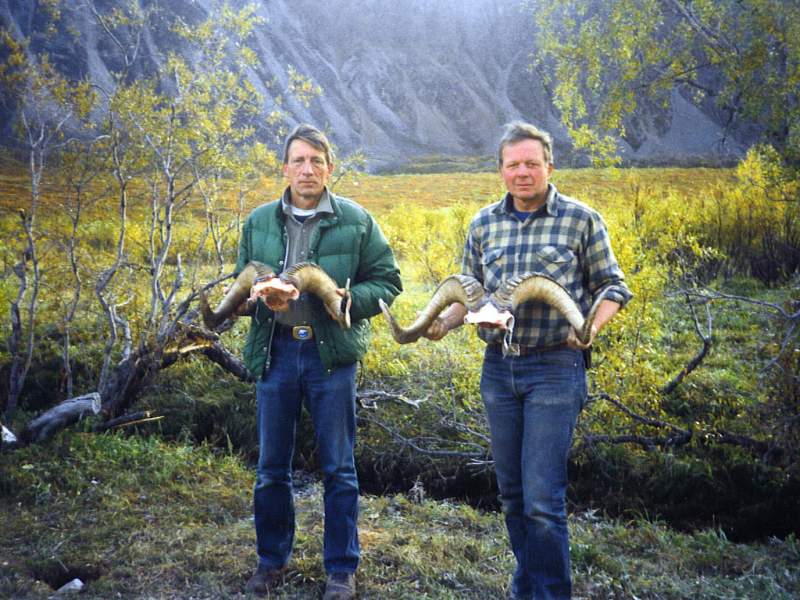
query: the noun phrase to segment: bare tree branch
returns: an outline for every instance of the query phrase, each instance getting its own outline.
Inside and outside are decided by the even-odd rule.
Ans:
[[[487,449],[478,443],[466,441],[455,442],[434,437],[418,437],[406,438],[393,428],[378,420],[360,413],[356,416],[359,422],[365,422],[376,426],[387,433],[402,447],[406,447],[418,453],[431,456],[459,458],[467,460],[485,458],[487,454]],[[441,450],[437,448],[429,447],[440,444],[465,446],[475,449],[471,451],[457,450]]]
[[[576,454],[585,447],[602,443],[611,444],[620,444],[627,443],[639,445],[644,449],[650,451],[654,450],[658,447],[665,448],[669,447],[672,448],[682,446],[690,442],[692,438],[691,433],[687,432],[685,436],[652,437],[636,435],[585,435],[580,438],[581,443],[578,447],[574,447],[570,453],[571,456]]]
[[[688,292],[684,292],[693,318],[696,332],[702,343],[702,347],[698,352],[680,372],[669,382],[660,389],[661,393],[667,395],[673,392],[688,374],[695,370],[700,365],[707,355],[711,347],[712,339],[712,317],[708,303],[703,304],[706,311],[706,333],[702,331],[695,307]]]
[[[700,301],[707,302],[718,300],[740,302],[763,308],[779,317],[788,325],[781,341],[779,350],[775,356],[767,362],[763,369],[765,371],[776,365],[781,356],[789,349],[790,342],[795,338],[798,324],[800,324],[800,309],[791,312],[779,304],[745,296],[723,293],[718,291],[708,290],[693,291],[689,290],[685,292],[688,296],[696,298]],[[793,307],[798,307],[798,303],[794,302]]]
[[[742,302],[762,307],[774,312],[781,316],[784,320],[792,322],[800,321],[800,310],[793,312],[789,312],[779,304],[765,301],[750,297],[726,293],[710,290],[701,290],[695,291],[691,290],[687,290],[685,294],[706,301],[719,300],[717,299],[736,301]]]
[[[595,394],[590,397],[590,402],[601,400],[607,401],[633,420],[641,424],[652,427],[661,428],[667,428],[672,430],[675,434],[684,435],[688,431],[668,422],[644,416],[634,412],[623,403],[604,392],[603,393]]]
[[[739,48],[729,39],[722,32],[713,30],[704,23],[691,7],[691,2],[684,2],[680,0],[670,0],[670,4],[674,7],[678,14],[699,34],[709,43],[711,47],[717,50],[722,49],[721,56],[725,52],[729,52],[738,57],[740,53]]]
[[[584,434],[579,437],[581,446],[573,449],[572,454],[577,453],[581,448],[601,443],[615,444],[628,443],[636,444],[649,451],[659,448],[674,448],[686,445],[695,440],[699,443],[720,443],[737,446],[750,451],[769,461],[788,455],[787,449],[770,442],[755,439],[751,437],[722,430],[710,430],[702,432],[696,432],[691,429],[685,429],[669,422],[644,416],[633,411],[618,400],[605,393],[592,396],[591,401],[605,400],[637,423],[657,429],[667,429],[670,433],[663,435],[622,434],[618,435]]]
[[[197,298],[199,293],[208,291],[220,283],[233,277],[233,273],[228,273],[220,276],[204,285],[198,290],[191,291],[178,306],[176,310],[175,320],[183,320],[189,313],[190,306]],[[220,333],[225,330],[220,325],[217,329],[216,332]],[[225,322],[232,322],[229,320]]]
[[[202,350],[203,354],[208,358],[239,379],[248,382],[254,381],[252,377],[242,361],[234,355],[218,342],[216,342]]]
[[[410,399],[403,394],[372,388],[374,389],[359,390],[357,399],[362,407],[370,409],[378,409],[377,402],[388,401],[409,405],[417,409],[424,401],[425,403],[431,396],[426,396],[419,399]]]
[[[118,48],[123,58],[124,66],[123,75],[127,74],[135,62],[140,48],[142,32],[142,28],[137,26],[136,30],[135,41],[131,47],[126,47],[119,38],[114,33],[112,28],[109,24],[108,19],[105,15],[100,14],[93,1],[88,1],[86,4],[94,16],[96,21],[102,28],[107,36]]]
[[[109,376],[109,371],[112,351],[117,340],[117,332],[118,318],[115,310],[106,297],[106,291],[122,262],[124,252],[127,223],[128,190],[129,180],[127,170],[124,164],[124,149],[119,139],[118,132],[112,132],[111,158],[114,177],[117,183],[118,203],[119,229],[114,259],[111,265],[101,273],[95,285],[95,294],[105,313],[109,328],[109,335],[105,345],[103,361],[98,384],[98,389],[102,391],[106,386],[106,381]]]
[[[160,415],[155,411],[146,410],[148,411],[139,411],[127,414],[120,417],[97,424],[92,430],[97,433],[120,427],[147,422],[157,421],[163,419],[165,415]]]

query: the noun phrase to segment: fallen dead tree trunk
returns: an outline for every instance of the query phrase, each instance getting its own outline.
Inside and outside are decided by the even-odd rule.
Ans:
[[[103,421],[94,427],[95,432],[110,429],[119,418],[122,423],[131,417],[119,417],[136,402],[141,394],[161,371],[176,363],[183,357],[199,352],[228,372],[244,381],[252,380],[242,361],[226,349],[215,337],[191,326],[183,326],[168,346],[149,347],[145,346],[133,351],[111,369],[101,390],[66,400],[38,416],[28,423],[16,441],[3,443],[4,450],[44,441],[59,431],[74,424],[84,417],[99,416]]]
[[[20,437],[20,442],[24,443],[39,442],[51,436],[57,431],[75,423],[85,416],[100,414],[101,407],[101,397],[99,393],[94,392],[81,396],[66,400],[48,410],[28,423]]]
[[[210,360],[218,365],[226,371],[232,374],[242,381],[249,382],[254,380],[242,361],[217,341],[212,344],[202,349],[203,354]]]

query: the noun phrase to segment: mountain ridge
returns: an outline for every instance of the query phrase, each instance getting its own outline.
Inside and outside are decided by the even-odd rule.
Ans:
[[[253,32],[250,45],[263,62],[263,69],[250,72],[250,80],[267,99],[263,112],[267,115],[278,90],[288,88],[291,68],[313,80],[324,92],[307,105],[287,95],[281,107],[287,113],[289,125],[306,120],[330,131],[334,142],[345,155],[361,148],[368,158],[368,168],[373,171],[395,169],[422,156],[493,156],[503,124],[516,119],[531,121],[553,134],[558,164],[580,166],[587,161],[574,153],[543,80],[529,66],[535,47],[532,18],[515,2],[432,0],[366,0],[322,6],[312,0],[271,0],[257,5],[256,13],[266,21]],[[736,140],[725,133],[713,110],[699,109],[675,90],[670,110],[647,106],[626,127],[629,135],[619,144],[623,158],[633,164],[706,164],[730,161],[743,154],[748,140]],[[113,85],[112,73],[120,59],[85,7],[63,11],[66,29],[79,32],[77,45],[62,35],[50,49],[62,68],[107,87]],[[39,36],[40,20],[32,7],[21,1],[0,0],[0,19],[16,36]],[[141,73],[158,64],[168,47],[170,36],[150,25],[144,28]],[[189,23],[203,20],[212,9],[212,0],[174,0],[168,9]],[[726,152],[720,152],[718,141],[726,139]],[[114,4],[108,0],[100,0],[96,5]]]

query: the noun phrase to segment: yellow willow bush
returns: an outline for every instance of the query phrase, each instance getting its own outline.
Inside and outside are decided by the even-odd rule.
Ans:
[[[471,218],[481,205],[475,203],[458,203],[445,208],[428,208],[404,205],[391,211],[382,220],[382,225],[396,255],[403,265],[404,279],[423,284],[432,289],[447,276],[460,271],[461,254]]]
[[[745,158],[736,168],[737,184],[732,186],[717,186],[708,197],[702,198],[695,233],[700,242],[719,251],[726,261],[728,268],[750,275],[769,285],[788,279],[800,269],[800,179],[796,170],[785,164],[775,150],[768,146],[756,146],[750,150]]]
[[[390,310],[402,325],[409,325],[429,300],[438,283],[449,275],[460,272],[460,258],[470,219],[480,206],[476,203],[465,203],[437,209],[406,205],[394,209],[382,218],[382,227],[400,263],[405,291],[395,302]],[[478,374],[475,366],[480,364],[482,344],[471,331],[460,331],[437,344],[423,339],[414,344],[400,346],[395,343],[382,317],[373,320],[376,330],[371,350],[364,361],[368,373],[402,378],[406,381],[414,382],[423,388],[434,381],[446,380],[445,392],[467,405],[474,405],[479,399],[477,394]]]
[[[632,410],[656,419],[670,419],[660,389],[684,367],[701,345],[694,332],[694,322],[679,290],[709,280],[707,266],[729,262],[734,239],[746,227],[755,232],[785,231],[792,203],[777,204],[771,195],[761,194],[776,177],[773,163],[767,158],[750,154],[737,171],[702,169],[626,170],[607,169],[558,172],[558,189],[599,209],[608,225],[616,255],[636,298],[601,335],[594,348],[594,368],[590,377],[592,392],[603,392],[626,403]],[[469,222],[481,204],[470,202],[437,209],[405,204],[380,217],[382,226],[400,261],[406,290],[396,301],[391,311],[402,324],[409,324],[430,297],[436,283],[449,274],[459,271],[462,246]],[[382,318],[375,319],[376,338],[364,365],[369,375],[401,378],[410,385],[432,386],[431,379],[440,378],[438,384],[469,406],[478,406],[480,359],[483,345],[468,327],[436,344],[425,340],[406,346],[395,345]],[[607,430],[609,421],[634,434],[645,426],[629,420],[608,403],[595,403],[586,422],[588,430]],[[728,369],[719,376],[727,391],[718,401],[729,404],[732,397],[752,395],[752,386],[738,385],[737,378],[755,382],[757,366],[751,366],[753,372],[734,374]],[[792,193],[791,183],[784,180],[783,195]]]
[[[656,419],[667,415],[660,388],[685,366],[699,345],[687,307],[677,290],[698,281],[709,282],[713,276],[735,274],[740,247],[764,250],[759,235],[770,231],[778,248],[792,247],[797,234],[797,183],[769,150],[753,151],[735,171],[708,169],[586,169],[557,171],[554,178],[558,188],[600,210],[611,234],[614,250],[636,297],[597,340],[590,380],[593,392],[603,392]],[[399,322],[409,324],[426,304],[439,280],[460,270],[461,253],[469,222],[479,208],[499,198],[498,177],[490,173],[441,175],[363,176],[351,195],[376,214],[400,262],[405,290],[391,308]],[[483,346],[472,328],[465,327],[436,344],[424,339],[404,347],[395,344],[381,316],[373,319],[375,334],[364,364],[364,378],[396,380],[413,398],[427,395],[473,407],[479,406],[478,380]],[[99,340],[104,339],[104,323],[91,289],[99,273],[110,265],[120,223],[113,211],[115,195],[106,193],[83,217],[78,248],[85,285],[75,333],[80,326]],[[135,332],[143,329],[149,307],[146,258],[150,241],[148,189],[138,186],[132,190],[126,233],[126,262],[112,284],[116,301]],[[42,211],[39,222],[43,284],[40,300],[48,317],[39,322],[59,323],[65,309],[54,298],[70,299],[71,276],[63,253],[66,215],[53,204],[53,210]],[[173,249],[184,255],[182,294],[218,276],[209,239],[198,234],[204,230],[202,205],[198,200],[173,223]],[[16,281],[11,270],[21,244],[15,211],[9,210],[0,215],[0,230],[7,235],[2,254],[8,275],[0,281],[0,299],[9,300],[15,292]],[[744,386],[758,380],[756,360],[738,370],[736,362],[719,376],[728,395],[718,401],[766,395],[765,389]],[[639,428],[606,403],[595,403],[589,427],[601,429],[613,418],[632,430]],[[261,186],[242,208],[243,214],[278,191]],[[238,229],[225,229],[225,268],[230,268]],[[236,353],[242,345],[236,334],[247,325],[244,321],[222,341]],[[436,198],[447,204],[427,204],[417,198],[417,190],[434,190]],[[231,220],[238,208],[235,194],[228,189],[223,195]],[[754,336],[743,328],[763,325],[736,323],[730,326],[741,329],[735,343]],[[372,192],[383,189],[392,191],[392,207]],[[701,394],[691,387],[698,374],[693,374],[683,389],[699,398]],[[164,266],[169,281],[178,267],[171,259]],[[726,340],[715,340],[714,352],[724,356]],[[212,302],[219,299],[222,285],[212,292]],[[7,329],[8,311],[2,311],[0,320]],[[765,352],[778,352],[774,343]]]

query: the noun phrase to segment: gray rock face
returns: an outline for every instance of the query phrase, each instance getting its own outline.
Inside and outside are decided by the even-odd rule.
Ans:
[[[528,68],[535,45],[530,16],[521,10],[519,0],[338,0],[321,4],[318,0],[271,0],[258,3],[258,14],[267,20],[254,34],[251,45],[260,55],[265,68],[251,74],[254,84],[269,98],[263,110],[269,112],[271,94],[288,86],[290,65],[322,87],[324,93],[307,106],[290,98],[283,106],[293,122],[307,121],[330,130],[334,141],[343,153],[363,148],[372,170],[400,166],[416,157],[436,155],[494,155],[502,124],[514,119],[529,120],[554,134],[556,158],[560,165],[577,162],[542,80]],[[646,110],[629,125],[630,139],[622,144],[623,153],[630,161],[666,163],[718,160],[722,130],[711,111],[701,111],[676,94],[672,112]],[[111,85],[110,71],[119,67],[120,57],[84,7],[63,12],[71,30],[80,32],[77,44],[65,33],[50,50],[59,66],[77,75],[84,74],[103,86]],[[0,19],[18,35],[35,35],[40,21],[28,0],[0,0]],[[144,74],[161,62],[172,38],[155,24],[145,32],[140,69]],[[190,22],[202,19],[211,7],[211,0],[173,0],[161,9],[175,12]],[[745,150],[741,144],[729,144],[725,152],[736,157]],[[112,0],[97,0],[101,7]]]

